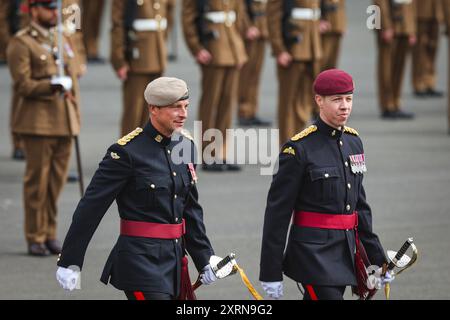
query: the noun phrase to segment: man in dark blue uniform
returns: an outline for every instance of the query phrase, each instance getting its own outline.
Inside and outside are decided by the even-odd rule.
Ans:
[[[263,288],[270,297],[278,299],[283,295],[283,273],[305,288],[304,299],[342,299],[346,286],[357,286],[357,269],[354,264],[361,254],[357,244],[360,240],[364,246],[371,264],[381,266],[386,262],[384,251],[377,236],[372,230],[372,217],[362,184],[363,176],[366,171],[363,146],[357,132],[353,129],[345,126],[351,112],[354,87],[352,77],[343,71],[334,69],[322,72],[314,82],[315,100],[320,109],[320,117],[315,123],[295,136],[282,147],[279,159],[279,170],[274,176],[268,196],[265,216],[260,267],[260,278]],[[293,219],[288,242],[285,250],[286,238],[291,218]],[[381,279],[383,284],[391,280],[390,273]]]
[[[150,120],[144,129],[138,128],[110,147],[100,164],[85,194],[74,213],[73,220],[65,240],[58,263],[57,278],[63,288],[73,290],[79,281],[79,271],[82,267],[87,246],[103,216],[115,199],[121,220],[121,230],[119,238],[108,259],[100,280],[106,284],[109,282],[118,289],[124,291],[129,299],[174,299],[180,295],[180,283],[186,251],[190,254],[204,284],[209,284],[216,279],[209,264],[209,259],[214,253],[205,231],[202,208],[198,202],[197,181],[194,163],[195,147],[191,139],[182,129],[187,116],[188,101],[188,90],[185,82],[179,79],[163,77],[150,82],[145,92],[145,98],[149,106]]]

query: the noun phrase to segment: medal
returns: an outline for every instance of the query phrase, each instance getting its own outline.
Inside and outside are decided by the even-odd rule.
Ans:
[[[355,174],[362,174],[366,172],[367,172],[367,170],[365,162],[365,155],[363,154],[359,154],[357,155],[351,155],[349,156],[351,168],[351,171]]]

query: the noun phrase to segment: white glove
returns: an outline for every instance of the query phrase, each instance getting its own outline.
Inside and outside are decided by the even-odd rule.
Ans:
[[[203,268],[203,271],[200,276],[200,279],[203,285],[208,285],[212,283],[217,280],[217,278],[212,269],[211,265],[209,264]]]
[[[275,299],[280,299],[283,295],[283,282],[281,281],[277,282],[261,282],[262,287],[266,293],[268,297]]]
[[[61,86],[64,90],[64,91],[68,91],[72,89],[72,78],[67,76],[53,76],[51,80],[51,85],[57,85]]]
[[[75,271],[71,269],[62,267],[58,267],[56,274],[56,278],[63,289],[67,290],[72,291],[75,289],[80,289],[80,284],[79,286],[80,278],[80,273],[79,271]]]

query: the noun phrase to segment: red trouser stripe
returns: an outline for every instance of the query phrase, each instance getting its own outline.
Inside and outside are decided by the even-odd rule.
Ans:
[[[312,286],[310,285],[306,285],[306,288],[311,298],[311,300],[317,301],[318,299],[316,294]]]
[[[142,292],[138,291],[137,291],[133,293],[135,294],[134,295],[136,299],[137,300],[141,301],[145,300],[144,294]]]

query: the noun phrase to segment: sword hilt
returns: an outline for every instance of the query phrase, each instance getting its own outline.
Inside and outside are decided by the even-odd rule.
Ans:
[[[235,256],[235,254],[233,253],[231,253],[217,263],[217,265],[213,267],[213,269],[214,273],[215,273],[221,269],[233,260],[234,260]]]
[[[395,266],[395,263],[400,260],[404,256],[406,252],[409,248],[413,242],[413,238],[409,238],[403,245],[397,253],[394,258],[394,259],[389,262],[387,269],[389,270],[393,270]]]

